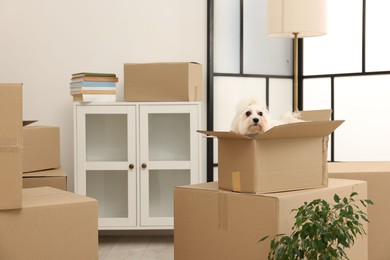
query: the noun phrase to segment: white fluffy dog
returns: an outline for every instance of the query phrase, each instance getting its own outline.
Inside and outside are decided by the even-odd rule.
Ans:
[[[299,119],[299,113],[294,113],[288,112],[283,115],[279,120],[272,120],[269,113],[268,109],[254,99],[245,99],[237,104],[237,109],[236,114],[232,122],[231,127],[231,131],[244,135],[255,137],[258,135],[263,133],[273,127],[279,125],[291,123],[302,122],[303,120]]]
[[[236,113],[231,125],[231,131],[244,135],[255,135],[263,133],[269,129],[271,125],[270,124],[270,118],[269,114],[268,109],[257,102],[253,99],[246,99],[248,100],[243,100],[237,104]]]

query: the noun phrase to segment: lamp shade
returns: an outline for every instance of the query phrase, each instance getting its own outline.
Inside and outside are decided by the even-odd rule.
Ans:
[[[326,18],[327,14],[327,9],[326,0],[268,0],[268,36],[273,37],[281,37],[292,38],[294,33],[298,33],[299,38],[324,35],[327,31],[327,22]]]

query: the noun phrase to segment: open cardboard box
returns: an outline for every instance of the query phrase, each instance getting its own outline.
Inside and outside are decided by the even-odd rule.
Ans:
[[[359,199],[367,199],[367,183],[363,181],[335,179],[329,179],[328,187],[285,192],[262,194],[253,194],[232,192],[218,189],[218,183],[208,183],[174,187],[174,260],[225,260],[229,259],[260,260],[267,259],[270,248],[270,239],[260,243],[257,241],[266,235],[272,237],[277,234],[291,234],[295,213],[291,210],[302,206],[304,202],[309,202],[315,199],[323,199],[332,204],[334,194],[338,194],[341,198],[349,196],[353,191],[358,193]],[[389,258],[368,258],[367,246],[368,236],[358,236],[353,246],[346,252],[352,260],[383,259]],[[369,236],[371,236],[371,230],[367,230],[367,222],[361,222]],[[367,211],[362,206],[360,210]]]
[[[301,111],[301,117],[305,122],[282,125],[274,127],[258,137],[254,138],[230,132],[197,131],[204,134],[218,138],[218,178],[219,188],[239,192],[250,192],[259,193],[302,189],[326,186],[328,178],[327,167],[328,136],[345,121],[341,120],[330,121],[331,110],[319,110],[315,111]]]

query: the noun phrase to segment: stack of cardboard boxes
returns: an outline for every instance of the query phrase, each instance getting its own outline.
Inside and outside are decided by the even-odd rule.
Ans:
[[[315,199],[324,199],[332,203],[334,194],[338,194],[341,197],[348,197],[354,190],[363,199],[367,198],[367,185],[365,181],[337,179],[328,179],[327,159],[328,147],[328,137],[343,121],[329,121],[331,111],[309,111],[301,113],[306,122],[274,127],[256,139],[227,132],[215,132],[199,131],[204,134],[218,137],[218,182],[176,187],[174,193],[175,204],[174,213],[174,252],[176,260],[207,259],[247,259],[267,259],[270,248],[269,241],[258,243],[259,239],[265,236],[273,237],[277,234],[290,234],[295,220],[292,210]],[[367,236],[357,239],[354,246],[347,251],[351,260],[368,260]],[[367,231],[367,223],[362,223]]]
[[[24,150],[22,118],[22,84],[0,84],[0,235],[0,259],[14,260],[19,259],[98,259],[97,208],[97,200],[50,187],[45,187],[22,189],[23,154]]]
[[[23,131],[23,165],[22,169],[23,173],[23,188],[29,188],[47,186],[65,190],[67,190],[67,176],[60,163],[60,129],[56,126],[46,126],[31,124],[31,121],[27,123],[24,122]]]

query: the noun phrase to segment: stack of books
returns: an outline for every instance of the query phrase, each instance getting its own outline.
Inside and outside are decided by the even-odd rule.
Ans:
[[[116,102],[116,82],[118,82],[118,79],[115,74],[111,73],[102,73],[82,72],[78,73],[72,74],[70,85],[70,93],[73,97],[73,101],[84,102]]]

